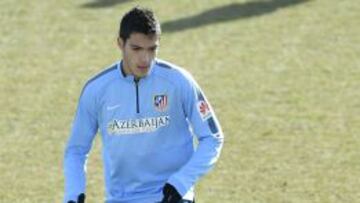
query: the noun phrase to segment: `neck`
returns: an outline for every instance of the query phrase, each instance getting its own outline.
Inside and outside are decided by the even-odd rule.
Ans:
[[[122,70],[125,75],[131,75],[132,74],[128,65],[126,62],[126,61],[123,60],[122,63]]]

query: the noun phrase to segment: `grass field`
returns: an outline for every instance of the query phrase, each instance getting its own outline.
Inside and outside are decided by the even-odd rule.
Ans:
[[[222,156],[214,170],[197,184],[197,203],[329,203],[351,203],[360,201],[360,7],[358,0],[339,1],[335,0],[269,0],[265,1],[247,0],[200,0],[196,1],[184,0],[171,1],[149,0],[137,1],[93,0],[65,1],[51,0],[1,0],[0,9],[0,203],[10,203],[61,202],[63,197],[63,185],[62,164],[63,152],[82,85],[94,74],[121,57],[115,43],[119,20],[122,14],[134,5],[139,4],[153,8],[163,24],[164,32],[159,57],[186,67],[200,83],[216,111],[225,133],[226,138]],[[100,154],[101,144],[97,138],[88,163],[88,203],[103,202],[103,178]]]

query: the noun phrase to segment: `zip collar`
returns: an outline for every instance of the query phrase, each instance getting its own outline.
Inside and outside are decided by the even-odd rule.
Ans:
[[[136,78],[132,75],[131,74],[127,75],[124,70],[123,65],[123,60],[122,60],[118,62],[117,67],[120,74],[120,78],[126,81],[130,82],[134,82],[134,78]],[[156,62],[154,59],[151,63],[149,72],[148,73],[148,74],[138,80],[143,80],[148,78],[152,75],[154,71],[154,67],[156,63]]]

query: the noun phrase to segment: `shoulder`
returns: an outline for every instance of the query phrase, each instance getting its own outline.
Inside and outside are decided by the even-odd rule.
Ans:
[[[185,69],[184,68],[164,60],[159,59],[155,59],[155,68],[156,68],[155,72],[157,76],[170,81],[174,83],[182,85],[185,83],[191,83],[194,81],[193,77],[190,72],[189,72]]]
[[[88,80],[87,81],[83,87],[81,95],[86,91],[87,92],[91,92],[95,93],[96,92],[103,87],[107,85],[107,83],[113,80],[119,73],[119,62],[115,62],[115,63],[105,68],[104,69],[93,76]]]

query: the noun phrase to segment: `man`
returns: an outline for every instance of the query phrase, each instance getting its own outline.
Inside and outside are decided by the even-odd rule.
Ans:
[[[64,163],[65,185],[65,195],[64,202],[84,202],[86,182],[85,167],[87,156],[91,148],[94,137],[99,129],[102,138],[106,193],[106,203],[182,203],[194,201],[194,186],[197,180],[213,166],[219,156],[223,141],[223,135],[215,115],[201,90],[188,72],[174,65],[156,58],[157,51],[159,46],[160,26],[152,11],[143,8],[135,7],[123,16],[120,26],[118,44],[123,56],[122,60],[114,64],[88,81],[82,90],[70,137],[65,150]],[[193,142],[193,134],[197,138],[198,144],[195,150]]]

